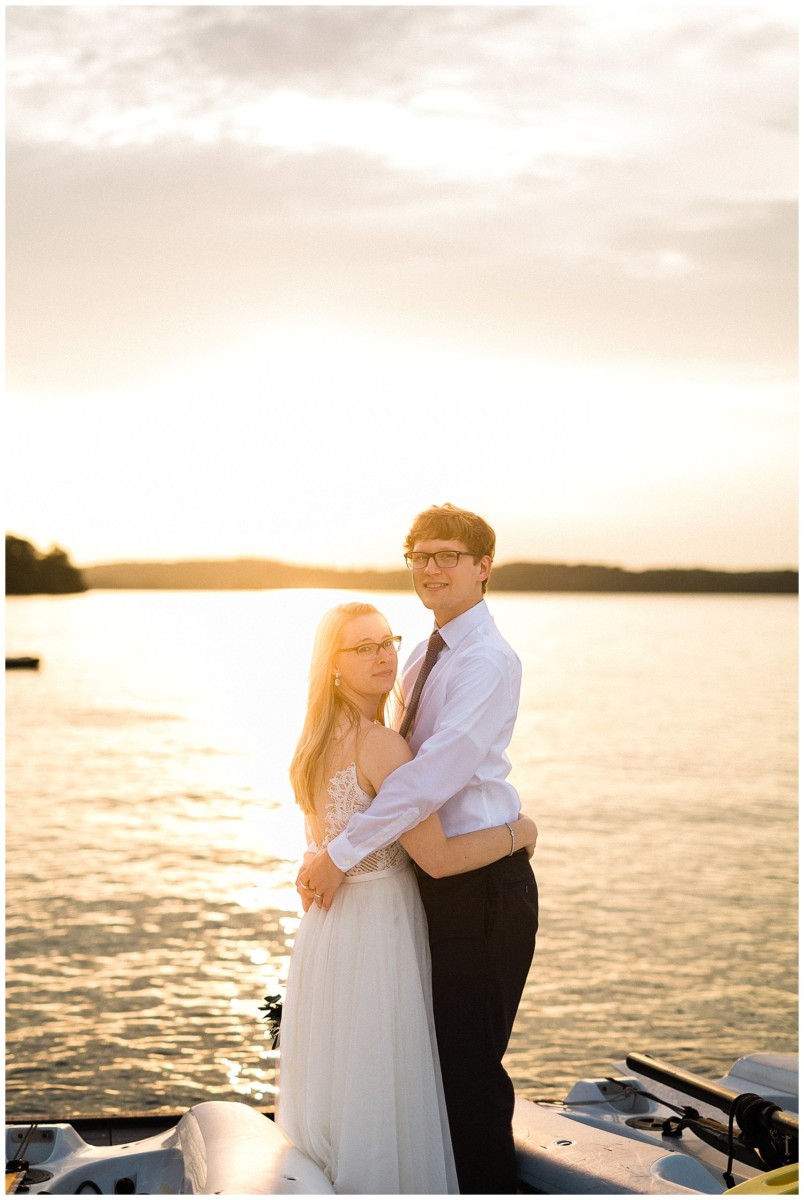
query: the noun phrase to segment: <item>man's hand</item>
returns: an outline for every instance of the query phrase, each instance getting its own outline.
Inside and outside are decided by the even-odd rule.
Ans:
[[[346,875],[331,860],[326,850],[321,850],[310,861],[309,852],[305,857],[297,878],[297,888],[302,896],[302,901],[306,912],[312,900],[327,911],[331,907],[335,894]],[[306,898],[310,901],[305,903]]]

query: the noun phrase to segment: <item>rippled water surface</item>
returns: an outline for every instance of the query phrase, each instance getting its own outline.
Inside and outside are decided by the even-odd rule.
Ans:
[[[6,604],[8,653],[42,655],[42,670],[7,674],[7,1108],[15,1116],[183,1108],[204,1098],[243,1099],[263,1107],[272,1105],[276,1069],[257,1010],[263,996],[282,987],[299,913],[292,884],[303,832],[287,783],[287,768],[301,719],[312,632],[321,612],[344,597],[335,592],[283,591],[255,593],[94,592],[76,597],[13,598]],[[579,1075],[605,1072],[630,1050],[648,1051],[702,1073],[719,1072],[743,1052],[797,1048],[796,605],[789,597],[489,595],[492,612],[524,662],[523,699],[511,753],[513,779],[541,831],[536,863],[543,909],[537,952],[509,1053],[508,1068],[523,1095],[559,1097]],[[410,648],[429,632],[427,617],[413,596],[386,593],[373,597]]]

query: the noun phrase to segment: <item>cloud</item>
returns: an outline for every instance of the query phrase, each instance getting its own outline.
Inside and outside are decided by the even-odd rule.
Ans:
[[[786,7],[680,6],[116,6],[13,6],[7,10],[9,381],[22,387],[99,386],[194,354],[214,340],[293,314],[384,325],[424,336],[538,355],[746,359],[793,364],[796,51],[794,18]]]
[[[568,162],[633,154],[655,135],[688,137],[733,120],[748,136],[757,123],[795,121],[790,92],[796,69],[795,27],[787,10],[673,6],[462,7],[238,6],[137,7],[100,5],[80,8],[12,7],[8,15],[9,136],[16,138],[126,144],[184,135],[190,142],[250,137],[258,144],[286,145],[281,113],[306,121],[310,140],[345,145],[350,137],[361,138],[363,148],[390,162],[399,154],[398,134],[431,126],[443,153],[460,128],[498,137],[501,149],[519,147],[508,159],[514,173],[547,157]],[[368,111],[390,122],[384,148],[373,145],[375,130],[360,116]],[[735,150],[734,143],[710,145],[710,155],[726,161]],[[347,127],[340,130],[329,114],[333,105]]]

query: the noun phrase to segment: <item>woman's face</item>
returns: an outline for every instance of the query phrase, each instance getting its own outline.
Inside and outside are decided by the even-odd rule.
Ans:
[[[393,635],[387,621],[380,613],[351,618],[343,628],[339,643],[339,652],[334,655],[333,669],[340,672],[340,686],[358,695],[378,698],[392,690],[396,677],[398,665],[397,652],[393,644],[382,646]],[[370,648],[360,654],[355,648],[362,646]],[[381,648],[374,654],[377,644]]]

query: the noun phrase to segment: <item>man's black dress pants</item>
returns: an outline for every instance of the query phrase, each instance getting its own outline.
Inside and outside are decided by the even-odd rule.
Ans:
[[[533,955],[538,924],[538,891],[530,862],[524,850],[478,870],[436,880],[417,867],[417,878],[428,921],[432,960],[434,1015],[449,1123],[461,1194],[513,1194],[517,1190],[515,1157],[511,1125],[514,1106],[514,1087],[502,1064]]]

